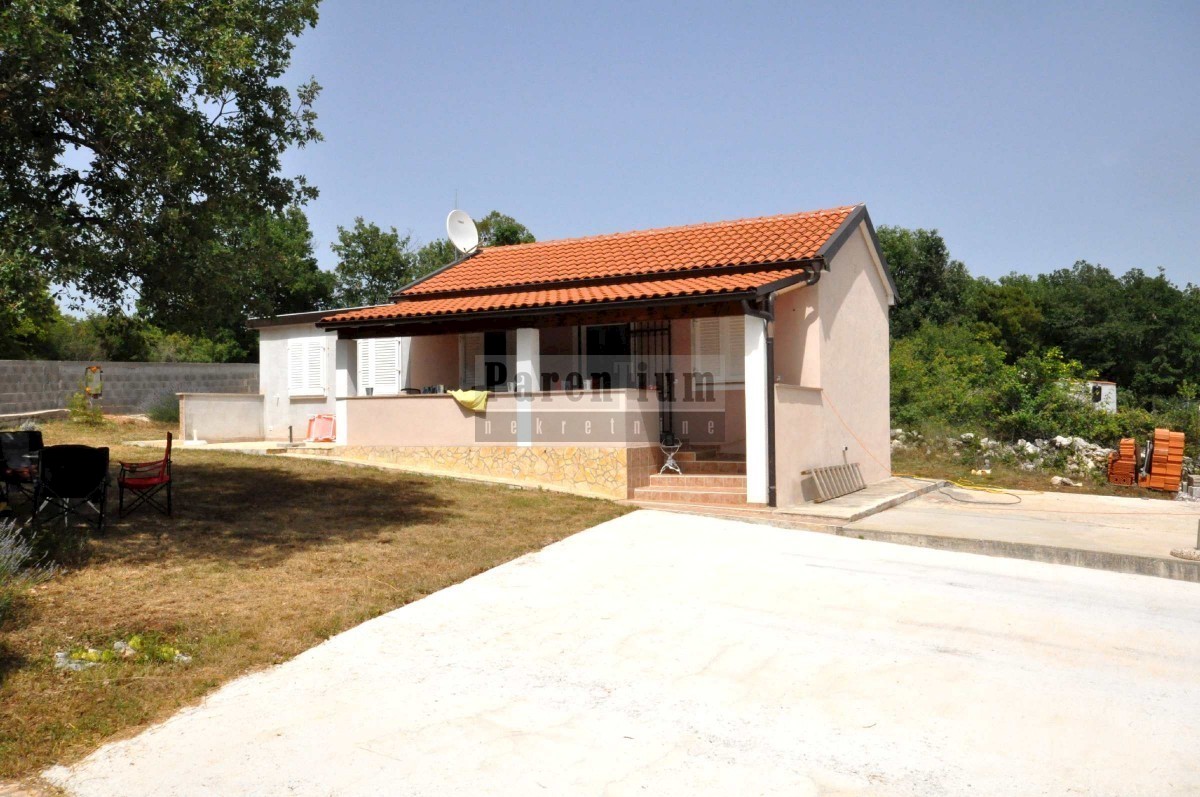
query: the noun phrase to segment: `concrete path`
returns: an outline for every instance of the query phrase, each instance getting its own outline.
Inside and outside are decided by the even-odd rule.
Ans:
[[[839,534],[964,551],[1079,565],[1117,571],[1200,581],[1200,563],[1171,557],[1171,549],[1196,547],[1200,522],[1200,505],[1187,502],[1054,492],[1042,493],[1023,491],[1000,494],[949,488],[930,493],[871,517],[844,525]]]
[[[811,518],[820,522],[843,523],[859,520],[879,513],[950,484],[945,481],[893,476],[849,494],[821,503],[811,502],[775,510],[776,514]]]
[[[719,519],[642,511],[614,520],[355,628],[279,667],[230,683],[202,704],[135,738],[109,745],[71,769],[54,769],[50,778],[76,795],[663,795],[1036,795],[1200,794],[1200,588],[1190,583],[878,543]]]

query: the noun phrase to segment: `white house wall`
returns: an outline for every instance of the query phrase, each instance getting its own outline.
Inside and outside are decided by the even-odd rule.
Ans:
[[[285,440],[288,436],[288,427],[292,426],[295,439],[302,440],[306,433],[309,416],[335,412],[333,384],[335,369],[335,354],[336,332],[318,330],[313,323],[260,328],[259,333],[259,385],[263,400],[263,427],[266,440]],[[325,394],[317,397],[289,397],[288,384],[288,344],[294,341],[318,336],[324,339],[325,345]]]

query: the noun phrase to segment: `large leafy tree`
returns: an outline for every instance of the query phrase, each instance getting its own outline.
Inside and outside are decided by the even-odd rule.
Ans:
[[[338,242],[332,245],[338,256],[336,298],[341,306],[353,306],[384,303],[397,290],[411,282],[459,259],[461,254],[446,237],[435,239],[413,250],[411,236],[401,236],[394,227],[386,232],[374,224],[366,223],[359,217],[352,228],[338,227]],[[510,216],[493,210],[477,222],[481,247],[531,243],[536,240],[528,228]]]
[[[139,315],[151,324],[166,330],[215,339],[230,336],[247,349],[252,348],[255,336],[244,329],[245,319],[331,307],[334,275],[320,269],[313,252],[312,235],[306,215],[300,207],[292,205],[280,213],[266,212],[248,219],[241,225],[226,224],[218,236],[203,241],[203,249],[190,259],[198,265],[166,274],[147,275],[144,292],[138,303]],[[206,309],[197,313],[197,302]]]
[[[54,353],[52,327],[62,319],[46,281],[33,267],[27,255],[0,250],[0,359],[21,359],[33,357],[52,357]]]
[[[202,272],[206,285],[237,278],[241,264],[224,257],[229,232],[316,194],[302,177],[283,176],[279,157],[286,149],[319,139],[312,105],[320,88],[311,80],[292,93],[277,82],[289,64],[294,39],[317,20],[317,0],[12,0],[0,5],[0,249],[28,255],[42,277],[112,308],[135,294],[150,307],[171,303],[175,280],[191,271]],[[225,297],[218,292],[200,291],[191,295],[192,315],[204,316]]]
[[[897,286],[898,302],[891,314],[892,337],[903,337],[915,331],[923,322],[944,323],[964,317],[967,308],[965,304],[971,284],[971,278],[963,262],[951,259],[947,245],[937,230],[917,229],[886,226],[877,229],[879,240]]]
[[[416,253],[416,276],[423,276],[455,261],[460,257],[460,253],[447,238],[440,238],[429,242],[418,249]]]
[[[529,229],[512,217],[493,210],[477,222],[481,247],[509,245],[536,242],[535,238]]]
[[[399,234],[395,227],[385,230],[373,223],[365,222],[362,217],[357,217],[352,228],[338,227],[338,239],[331,247],[340,260],[335,270],[336,283],[335,296],[336,302],[343,307],[372,305],[386,302],[393,292],[416,277],[417,255],[411,250],[411,236]]]

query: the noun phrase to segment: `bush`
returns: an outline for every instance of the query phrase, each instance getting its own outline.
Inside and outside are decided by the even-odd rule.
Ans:
[[[12,614],[15,605],[31,587],[52,575],[52,568],[40,565],[33,546],[22,534],[20,530],[13,521],[0,521],[0,627],[2,627]]]
[[[175,393],[163,393],[147,410],[147,415],[151,420],[162,423],[178,423],[180,418],[179,399]]]
[[[67,410],[71,421],[82,424],[94,426],[101,425],[104,421],[102,411],[81,389],[69,398]]]
[[[927,324],[911,335],[894,343],[891,356],[892,416],[894,425],[936,436],[971,431],[1006,441],[1046,439],[1058,436],[1080,437],[1113,448],[1122,436],[1144,440],[1152,435],[1154,428],[1165,427],[1186,432],[1190,451],[1200,442],[1200,411],[1195,400],[1183,396],[1171,400],[1155,399],[1152,408],[1138,406],[1136,399],[1125,390],[1117,414],[1098,410],[1075,395],[1072,386],[1093,376],[1078,362],[1065,358],[1060,350],[1053,347],[1024,355],[1012,363],[1006,362],[1004,351],[975,328],[955,325],[943,327]]]

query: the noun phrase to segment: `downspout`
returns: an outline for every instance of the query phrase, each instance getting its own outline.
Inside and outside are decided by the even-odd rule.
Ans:
[[[766,346],[767,366],[766,370],[767,420],[768,495],[768,506],[773,508],[777,506],[775,411],[775,397],[774,336],[773,332],[775,293],[771,292],[753,304],[747,299],[742,302],[744,314],[766,321]],[[821,278],[821,269],[811,268],[803,286],[815,285]]]

